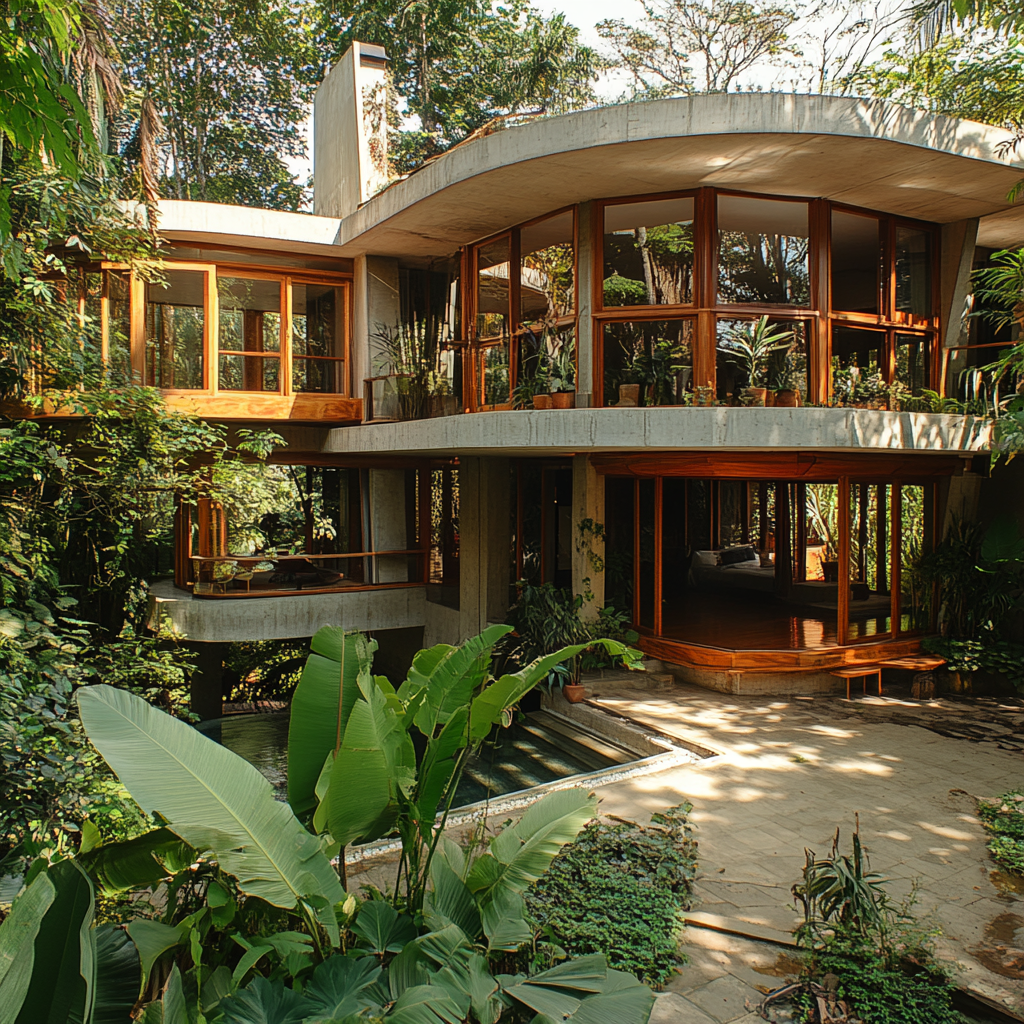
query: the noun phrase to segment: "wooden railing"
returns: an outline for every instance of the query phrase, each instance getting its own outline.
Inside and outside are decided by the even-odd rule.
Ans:
[[[192,556],[193,579],[192,588],[195,596],[205,598],[235,598],[280,596],[422,585],[426,579],[428,551],[419,549],[321,554],[258,554],[211,556]]]

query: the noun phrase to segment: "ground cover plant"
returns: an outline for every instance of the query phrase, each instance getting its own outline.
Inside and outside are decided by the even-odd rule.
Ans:
[[[77,849],[44,849],[22,878],[0,878],[0,904],[17,894],[0,929],[0,1021],[77,1020],[92,1024],[135,1017],[148,1024],[189,1021],[222,1024],[381,1021],[404,1024],[578,1021],[646,1024],[654,1001],[650,990],[594,953],[545,967],[519,951],[533,939],[522,895],[594,815],[597,800],[581,788],[550,793],[501,830],[463,849],[444,830],[463,765],[494,727],[511,720],[514,705],[558,663],[580,649],[561,649],[514,674],[491,674],[492,647],[510,628],[498,625],[458,647],[443,645],[419,652],[400,687],[372,674],[373,641],[329,627],[316,635],[292,705],[289,750],[289,803],[275,801],[269,781],[237,755],[131,693],[103,684],[80,687],[77,697],[85,733],[149,820],[151,828],[127,841],[105,841],[101,830],[87,822]],[[344,890],[344,844],[398,835],[403,851],[394,890],[361,898]],[[123,895],[115,919],[97,896]]]
[[[685,803],[652,817],[650,825],[618,820],[591,822],[554,860],[549,870],[525,893],[528,912],[544,939],[572,955],[602,953],[611,965],[658,987],[666,983],[685,960],[679,949],[679,934],[683,923],[682,912],[689,908],[697,865],[697,846],[688,817],[692,805]]]
[[[840,851],[840,833],[837,829],[830,854],[822,859],[807,849],[803,878],[791,890],[805,920],[796,931],[797,942],[804,951],[804,988],[797,1000],[802,1015],[797,1018],[809,1024],[822,1020],[822,1010],[839,999],[846,1004],[847,1013],[870,1024],[963,1024],[965,1018],[951,1005],[954,986],[946,969],[934,956],[934,940],[939,932],[921,925],[911,914],[916,892],[899,902],[887,892],[887,878],[870,870],[867,854],[860,841],[858,822],[848,855]]]
[[[993,802],[979,801],[978,814],[990,835],[987,848],[1000,867],[1013,874],[1024,876],[1024,789],[1017,789],[1004,794]]]

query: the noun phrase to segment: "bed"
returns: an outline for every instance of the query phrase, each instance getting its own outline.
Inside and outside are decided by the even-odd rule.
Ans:
[[[775,588],[775,566],[761,566],[759,557],[752,547],[741,546],[719,550],[694,551],[688,579],[689,586],[694,589],[708,588],[750,591],[764,593],[773,593]]]

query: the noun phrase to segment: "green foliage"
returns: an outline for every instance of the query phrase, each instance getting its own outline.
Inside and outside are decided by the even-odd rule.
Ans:
[[[652,824],[592,822],[554,861],[549,871],[526,892],[528,914],[544,936],[571,955],[603,953],[612,965],[658,987],[668,981],[683,959],[677,947],[684,909],[688,909],[697,868],[697,848],[688,819],[690,804],[684,804],[652,817]]]
[[[578,683],[581,671],[621,664],[631,667],[637,665],[642,654],[627,646],[639,639],[634,632],[627,629],[628,617],[609,608],[599,609],[596,623],[584,623],[579,615],[584,600],[582,595],[573,596],[571,592],[547,583],[536,586],[523,579],[516,584],[519,591],[517,601],[509,610],[507,618],[513,629],[496,647],[497,656],[510,666],[524,666],[562,646],[581,645],[585,648],[580,656],[558,663],[549,671],[546,682],[549,689],[569,683]],[[599,637],[614,640],[623,648],[621,652],[598,646]]]
[[[929,948],[921,945],[920,937],[912,933],[903,938],[895,935],[891,946],[883,949],[861,934],[840,929],[836,934],[807,957],[806,974],[819,979],[831,972],[839,977],[839,996],[849,1003],[858,1017],[875,1024],[965,1024],[965,1019],[952,1005],[955,984],[934,958]]]
[[[980,640],[960,640],[943,637],[925,637],[921,645],[928,651],[946,659],[948,670],[964,673],[987,671],[1004,675],[1015,687],[1024,691],[1024,645],[994,638],[990,635],[983,634]]]
[[[988,843],[989,850],[993,857],[1004,870],[1024,877],[1024,789],[1016,789],[1004,794],[994,802],[980,801],[978,809],[978,814],[991,837]]]
[[[395,171],[403,174],[498,117],[539,110],[560,114],[584,106],[593,100],[593,83],[603,64],[594,50],[579,43],[579,31],[560,14],[545,19],[522,0],[496,6],[481,0],[436,0],[430,3],[372,2],[365,0],[338,0],[320,4],[320,36],[336,58],[356,39],[384,46],[390,58],[393,93],[389,118],[397,134],[391,153]],[[407,131],[399,128],[400,112],[419,119],[420,127]]]
[[[1011,611],[1020,606],[1024,592],[1024,541],[1014,521],[1005,517],[993,523],[987,530],[980,525],[956,519],[945,539],[931,552],[919,558],[910,571],[922,584],[939,584],[943,605],[941,625],[943,635],[955,640],[984,641],[987,648],[997,639]]]
[[[879,1024],[962,1024],[964,1018],[952,1008],[954,985],[947,971],[935,960],[933,948],[934,935],[916,925],[910,911],[917,889],[903,902],[895,902],[885,889],[886,878],[870,870],[866,851],[860,842],[858,822],[850,855],[840,853],[838,828],[829,857],[818,859],[812,851],[806,849],[803,879],[792,887],[793,895],[805,918],[795,933],[799,945],[805,949],[804,976],[821,981],[830,972],[839,978],[839,997],[847,1001],[858,1018]]]
[[[750,387],[783,386],[775,381],[770,383],[768,377],[769,364],[773,361],[772,357],[780,353],[783,364],[793,347],[793,331],[780,329],[775,325],[770,325],[768,316],[762,316],[757,321],[740,324],[731,328],[718,343],[718,350],[741,367]]]

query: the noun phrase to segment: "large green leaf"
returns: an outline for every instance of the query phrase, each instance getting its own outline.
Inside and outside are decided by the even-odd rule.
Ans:
[[[128,890],[153,886],[163,879],[180,871],[195,861],[197,852],[169,829],[159,828],[127,841],[94,846],[86,852],[79,855],[78,861],[92,877],[102,892],[112,894]]]
[[[632,975],[624,972],[608,970],[606,983],[600,993],[585,998],[576,1013],[569,1019],[577,1024],[647,1024],[654,1006],[655,998],[653,992]]]
[[[312,637],[311,650],[292,699],[290,709],[288,752],[288,800],[297,814],[305,814],[315,806],[315,786],[328,754],[335,750],[339,737],[343,737],[352,708],[359,695],[357,677],[361,670],[369,671],[377,644],[358,633],[346,633],[339,627],[323,627]],[[344,654],[344,684],[339,723],[339,692],[341,685],[343,650]]]
[[[312,1007],[310,1015],[320,1019],[333,1021],[376,1006],[375,1000],[367,995],[366,990],[375,983],[381,974],[381,969],[374,957],[353,958],[342,956],[334,956],[328,958],[315,969],[304,990],[304,994]]]
[[[390,904],[377,900],[369,900],[362,905],[351,930],[374,953],[382,957],[389,952],[399,952],[404,946],[415,938],[416,932],[412,919],[394,909]]]
[[[132,940],[124,930],[106,922],[95,929],[94,933],[96,952],[96,985],[92,1019],[91,1024],[131,1024],[131,1012],[140,995],[142,978],[139,953]]]
[[[425,694],[425,701],[415,719],[416,726],[425,736],[432,736],[439,725],[443,726],[455,712],[467,705],[476,689],[484,682],[488,673],[493,646],[513,628],[506,625],[494,625],[458,646],[441,645],[419,652],[414,658],[406,680],[398,690],[400,698],[407,700],[421,688]]]
[[[521,893],[544,873],[563,845],[573,840],[596,812],[596,798],[582,789],[573,788],[550,793],[529,808],[518,822],[499,833],[489,844],[489,851],[476,859],[467,877],[468,888],[480,894],[480,900],[485,907],[502,889]]]
[[[310,1002],[301,995],[290,988],[286,988],[280,981],[273,981],[257,976],[245,989],[226,998],[220,1004],[220,1009],[223,1013],[223,1024],[299,1024],[313,1012]]]
[[[128,932],[139,953],[142,972],[143,986],[150,974],[154,965],[163,954],[177,947],[185,941],[187,925],[173,926],[144,918],[137,918],[128,925]]]
[[[55,890],[54,900],[43,917],[35,939],[35,961],[32,976],[16,1024],[80,1024],[89,1020],[94,993],[95,969],[95,947],[91,929],[94,910],[94,893],[91,881],[74,860],[64,860],[51,865],[46,871]]]
[[[388,1024],[437,1024],[439,1020],[445,1024],[463,1024],[465,1017],[464,1011],[443,988],[430,985],[422,985],[407,989],[399,998],[387,1018]],[[465,1008],[468,1009],[468,999]]]
[[[523,895],[508,888],[498,888],[492,892],[490,897],[484,904],[482,914],[482,926],[487,939],[488,954],[499,950],[514,951],[533,938],[533,932],[526,918],[526,907]]]
[[[455,755],[468,744],[467,724],[468,720],[468,709],[464,707],[453,713],[438,736],[429,739],[419,768],[416,795],[416,808],[421,833],[425,841],[429,841],[437,812],[454,774],[457,762]]]
[[[328,796],[330,833],[343,847],[356,840],[367,842],[380,838],[390,831],[398,815],[400,795],[409,793],[415,782],[415,749],[402,721],[381,690],[367,673],[362,673],[358,680],[362,697],[352,709],[342,746],[332,766]]]
[[[304,897],[318,897],[328,909],[345,897],[342,888],[317,839],[304,829],[287,805],[274,799],[270,783],[251,764],[184,723],[158,710],[134,695],[103,684],[80,689],[78,698],[82,721],[89,737],[139,805],[148,813],[160,813],[171,830],[197,850],[210,850],[222,869],[236,878],[241,889],[276,906],[293,910]],[[335,920],[332,912],[324,923],[329,927]]]
[[[431,890],[427,893],[424,911],[427,925],[436,931],[450,924],[454,924],[471,939],[475,939],[481,934],[482,924],[479,910],[471,890],[455,873],[443,857],[435,856],[430,865]]]
[[[35,953],[35,941],[45,915],[54,901],[56,893],[53,883],[46,873],[39,874],[17,900],[0,927],[0,1024],[13,1024],[21,1009],[32,978]]]

